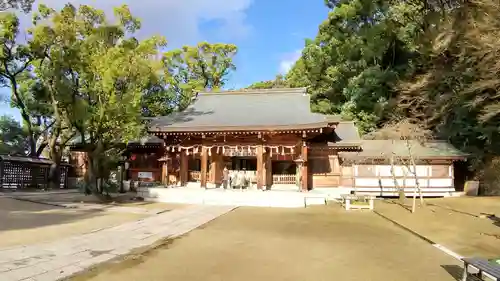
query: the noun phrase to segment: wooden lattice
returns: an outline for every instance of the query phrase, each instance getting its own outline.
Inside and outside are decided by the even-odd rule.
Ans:
[[[48,188],[49,182],[50,161],[46,160],[34,159],[26,157],[22,157],[0,156],[0,188],[11,189],[38,188],[43,189]],[[60,188],[65,188],[67,184],[68,166],[62,164],[60,172]]]

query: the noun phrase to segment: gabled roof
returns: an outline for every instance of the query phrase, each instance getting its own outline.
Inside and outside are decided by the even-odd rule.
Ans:
[[[346,159],[356,160],[357,159],[384,159],[393,155],[397,157],[404,158],[410,157],[406,146],[406,142],[402,140],[361,140],[360,143],[363,151],[355,152],[339,152],[339,156]],[[430,141],[422,145],[415,141],[412,144],[413,155],[418,159],[422,160],[441,159],[448,159],[465,160],[468,155],[460,151],[450,144],[444,141]]]
[[[149,127],[149,131],[174,132],[192,132],[256,130],[312,129],[326,127],[330,124],[341,120],[336,116],[312,113],[310,109],[310,97],[306,92],[306,88],[281,88],[279,89],[259,89],[203,93],[199,93],[192,105],[182,112],[177,112],[168,116],[151,118]]]

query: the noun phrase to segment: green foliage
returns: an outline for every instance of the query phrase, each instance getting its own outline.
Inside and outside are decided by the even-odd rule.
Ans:
[[[17,9],[21,10],[26,13],[30,11],[31,11],[32,5],[34,1],[35,0],[1,0],[0,3],[0,12],[4,12],[10,9]]]
[[[182,110],[190,104],[195,93],[199,91],[220,90],[225,84],[228,77],[236,68],[234,64],[233,59],[237,52],[236,45],[219,43],[211,44],[206,42],[202,42],[195,46],[187,46],[164,53],[162,61],[163,65],[163,75],[153,88],[144,96],[143,103],[145,109],[144,112],[146,116],[161,116],[166,115],[175,110]]]
[[[336,113],[355,121],[362,132],[369,132],[377,130],[396,120],[408,120],[432,131],[435,138],[448,140],[459,149],[472,155],[469,162],[471,169],[476,171],[475,177],[486,181],[489,188],[496,185],[495,175],[498,171],[499,142],[500,100],[498,95],[500,68],[498,53],[499,49],[500,5],[496,0],[479,0],[468,2],[451,0],[443,1],[418,0],[410,1],[325,0],[325,4],[331,9],[328,18],[321,24],[316,38],[307,41],[301,57],[286,77],[287,84],[294,87],[309,86],[315,112]]]
[[[284,88],[288,86],[285,79],[286,78],[281,75],[277,75],[274,80],[263,81],[254,83],[251,85],[246,88],[248,89],[263,89],[280,88]]]
[[[359,1],[325,1],[330,8],[335,7],[329,14],[328,19],[320,25],[318,34],[314,40],[308,40],[302,55],[287,76],[287,83],[292,86],[310,86],[314,110],[323,113],[341,115],[345,118],[355,120],[362,132],[369,132],[374,130],[386,120],[385,113],[391,110],[389,101],[395,94],[393,87],[399,77],[406,74],[413,55],[417,48],[414,39],[423,19],[419,2],[405,1],[398,2],[358,0]]]
[[[15,119],[10,116],[3,115],[5,116],[0,116],[0,154],[7,154],[14,155],[18,154],[23,155],[27,149],[26,140],[26,133],[21,126]]]

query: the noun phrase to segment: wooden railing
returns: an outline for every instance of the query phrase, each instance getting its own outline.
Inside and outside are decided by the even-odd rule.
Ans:
[[[273,184],[296,184],[296,175],[294,174],[274,174],[273,177]]]
[[[296,184],[296,175],[294,174],[274,174],[273,177],[273,184]],[[194,182],[199,182],[201,178],[201,172],[199,171],[189,171],[189,181]],[[256,181],[255,176],[256,178],[255,171],[247,171],[247,172],[254,181]],[[233,171],[230,171],[230,175],[231,173]]]

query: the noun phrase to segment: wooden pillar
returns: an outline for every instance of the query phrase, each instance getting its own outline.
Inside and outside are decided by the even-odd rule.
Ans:
[[[301,183],[301,188],[302,192],[307,192],[309,189],[309,181],[308,162],[308,148],[306,142],[304,142],[302,146],[301,153],[302,159],[303,161],[301,174],[302,178]]]
[[[270,151],[266,151],[264,154],[264,184],[266,188],[266,189],[270,189],[273,183],[272,172],[272,158],[270,154]]]
[[[185,150],[182,150],[180,154],[180,180],[181,186],[185,186],[187,184],[188,180],[188,163],[189,161],[188,156]]]
[[[214,183],[218,188],[222,183],[222,181],[223,165],[224,165],[222,152],[218,149],[213,149],[211,155],[210,176],[211,174],[210,181],[210,182]]]
[[[206,188],[207,186],[207,176],[208,168],[207,170],[208,154],[207,147],[203,146],[201,152],[201,170],[200,177],[201,187]]]
[[[257,147],[256,151],[257,165],[257,189],[262,189],[264,184],[264,153],[262,144],[259,144]]]
[[[168,161],[166,160],[162,162],[161,182],[164,185],[168,185]]]

